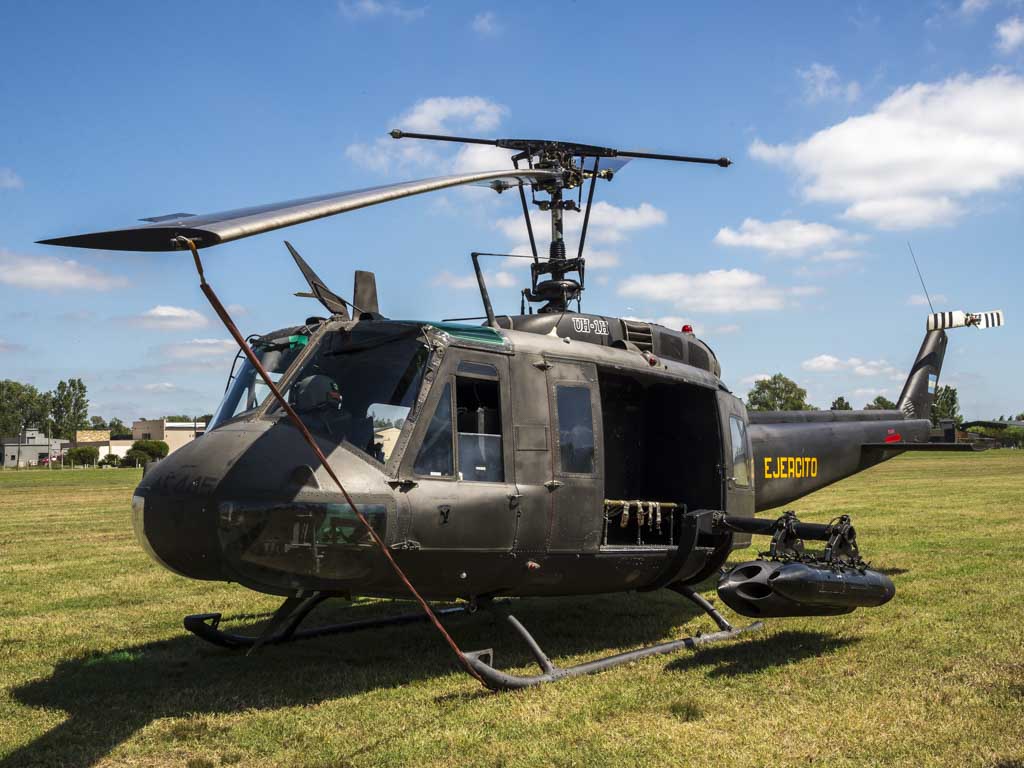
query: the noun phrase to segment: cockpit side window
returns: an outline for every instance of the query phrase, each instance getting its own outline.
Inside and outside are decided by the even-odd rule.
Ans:
[[[414,464],[414,474],[431,477],[453,477],[454,471],[451,383],[446,383],[428,427],[424,440]]]
[[[496,366],[462,360],[457,367],[458,373],[446,383],[426,431],[422,445],[413,467],[414,474],[424,477],[451,478],[473,482],[504,482],[505,476],[503,450],[500,383]]]
[[[322,338],[319,345],[294,373],[289,372],[285,397],[312,433],[338,443],[345,442],[382,463],[388,460],[420,391],[429,354],[418,329],[387,328],[375,325],[371,328],[332,332]],[[274,403],[267,414],[280,416],[280,408]]]

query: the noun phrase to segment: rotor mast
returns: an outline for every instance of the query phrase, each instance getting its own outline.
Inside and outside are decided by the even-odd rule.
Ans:
[[[618,150],[613,148],[569,142],[528,139],[487,139],[404,132],[395,128],[389,134],[395,139],[407,138],[493,146],[518,151],[511,158],[516,170],[524,160],[531,170],[553,171],[553,176],[531,184],[531,200],[539,209],[551,213],[551,238],[547,261],[539,259],[524,188],[520,186],[520,196],[534,260],[531,265],[531,287],[523,290],[523,299],[531,303],[545,302],[540,313],[567,312],[572,301],[576,301],[578,308],[585,281],[585,260],[583,253],[597,178],[611,180],[615,174],[613,168],[600,169],[600,158],[651,159],[714,165],[727,168],[732,163],[727,157],[709,158]],[[581,212],[582,186],[588,178],[590,182],[577,256],[567,258],[564,237],[564,212],[569,210]],[[566,199],[564,190],[580,189],[580,200]],[[548,199],[536,199],[537,191],[548,194]]]

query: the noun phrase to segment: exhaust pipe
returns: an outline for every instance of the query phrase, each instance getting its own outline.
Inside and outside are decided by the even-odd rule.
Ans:
[[[872,569],[824,565],[813,565],[801,562],[757,560],[743,563],[722,575],[717,588],[718,594],[725,604],[741,615],[753,618],[838,615],[852,612],[856,607],[877,607],[887,602],[895,595],[895,588],[889,577]]]

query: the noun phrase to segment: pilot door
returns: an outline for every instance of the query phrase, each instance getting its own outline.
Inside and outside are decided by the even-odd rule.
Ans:
[[[724,392],[718,392],[718,401],[721,423],[723,460],[721,473],[726,514],[749,517],[754,515],[754,480],[752,454],[747,425],[747,416],[745,408],[740,400]]]
[[[507,425],[511,423],[508,386],[508,361],[505,356],[451,349],[432,387],[403,463],[402,478],[411,480],[407,494],[411,515],[409,538],[423,549],[457,549],[471,551],[510,551],[516,534],[516,508]]]
[[[549,550],[553,552],[595,552],[599,549],[603,527],[604,501],[603,456],[601,434],[601,408],[595,364],[547,358],[548,401],[550,412],[552,448],[551,454],[552,478],[549,483],[552,513],[549,537]]]

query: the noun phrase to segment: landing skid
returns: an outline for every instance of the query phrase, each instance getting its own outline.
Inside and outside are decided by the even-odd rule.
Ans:
[[[320,593],[315,593],[306,597],[290,597],[285,600],[258,637],[226,632],[218,628],[223,614],[213,613],[189,615],[184,618],[184,628],[211,644],[230,649],[247,649],[250,654],[265,645],[275,645],[326,636],[350,633],[375,628],[427,622],[429,618],[425,613],[416,612],[328,625],[300,631],[299,626],[318,605],[333,596]],[[441,616],[468,613],[473,609],[467,605],[435,609],[435,614]]]
[[[508,621],[524,641],[540,667],[542,674],[531,676],[516,676],[493,668],[493,649],[465,653],[468,663],[488,688],[496,691],[518,689],[578,676],[591,674],[655,655],[664,654],[730,639],[745,633],[761,629],[763,625],[760,621],[741,628],[735,628],[702,596],[688,586],[675,584],[667,587],[691,601],[715,622],[720,631],[667,642],[607,657],[564,669],[555,666],[526,629],[512,614],[507,615]],[[250,654],[265,645],[273,645],[382,627],[428,622],[426,614],[418,612],[334,624],[303,630],[298,627],[317,606],[333,595],[314,593],[308,596],[286,598],[258,637],[226,632],[219,628],[221,613],[196,614],[185,617],[184,625],[187,630],[211,644],[230,649],[247,649]],[[472,613],[476,606],[466,605],[435,609],[438,617]]]
[[[518,676],[499,671],[493,667],[493,649],[465,653],[469,663],[490,690],[508,690],[519,689],[572,677],[592,674],[654,655],[671,653],[684,648],[694,649],[702,645],[731,639],[741,634],[761,629],[764,625],[760,622],[736,629],[704,598],[688,586],[672,584],[667,587],[690,600],[715,621],[720,631],[706,635],[700,634],[607,657],[564,669],[555,666],[522,624],[512,615],[507,616],[508,621],[524,641],[540,667],[542,674],[531,676]]]

